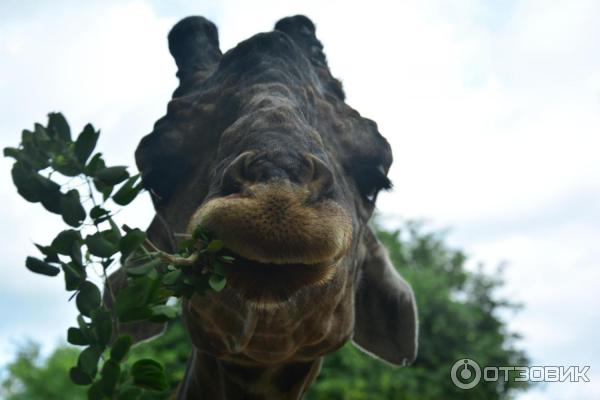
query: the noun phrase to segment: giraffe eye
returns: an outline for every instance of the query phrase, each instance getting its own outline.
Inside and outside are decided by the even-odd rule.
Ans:
[[[361,168],[357,171],[356,178],[357,185],[361,194],[366,202],[371,205],[374,205],[378,194],[382,190],[386,190],[391,188],[392,184],[386,175],[384,167],[380,165],[375,167],[367,166]]]
[[[370,203],[375,203],[377,197],[378,191],[373,190],[373,191],[365,195],[365,199]]]

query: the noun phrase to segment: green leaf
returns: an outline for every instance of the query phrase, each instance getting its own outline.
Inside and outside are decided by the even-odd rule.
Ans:
[[[73,263],[63,263],[61,264],[65,278],[65,282],[66,290],[68,291],[79,290],[80,286],[86,279],[87,275],[84,269],[80,266]]]
[[[34,244],[42,254],[44,254],[46,257],[44,261],[49,262],[59,262],[60,260],[56,251],[55,250],[52,246],[43,246],[38,244]]]
[[[48,263],[33,257],[27,257],[26,262],[26,267],[32,272],[44,275],[51,276],[56,276],[60,272],[59,268]]]
[[[34,145],[34,136],[33,132],[27,129],[22,130],[21,141],[21,145],[25,148],[29,149],[30,147]],[[38,123],[36,123],[35,126],[35,130],[41,129],[39,130],[45,131],[45,128]]]
[[[51,247],[58,253],[64,255],[70,255],[74,245],[79,245],[83,242],[80,234],[77,230],[70,229],[60,232],[52,242]]]
[[[28,132],[32,135],[30,137],[26,137],[29,135],[23,130],[23,144],[29,149],[30,145],[36,146],[38,147],[46,145],[51,141],[49,134],[45,127],[38,123],[34,123],[34,133]]]
[[[17,188],[18,193],[26,200],[30,202],[39,202],[41,199],[41,190],[35,176],[37,174],[20,162],[16,162],[13,166],[11,172],[13,182]]]
[[[44,193],[59,192],[60,190],[60,185],[50,179],[43,176],[35,172],[34,176],[36,180],[39,187],[40,192]]]
[[[109,211],[105,209],[100,206],[94,206],[90,211],[89,216],[97,223],[102,222],[107,219],[107,217],[110,213]]]
[[[34,133],[35,133],[34,137],[38,135],[40,135],[44,136],[44,140],[49,141],[50,139],[50,134],[54,134],[54,132],[50,132],[40,123],[36,122],[35,124],[34,122]]]
[[[93,333],[91,329],[89,324],[87,323],[82,315],[77,315],[77,320],[79,328],[84,336],[89,339],[93,338]]]
[[[177,318],[180,314],[180,308],[177,306],[162,305],[158,305],[151,308],[154,322],[162,322],[168,320]]]
[[[67,339],[68,343],[75,345],[88,345],[91,343],[90,342],[79,328],[70,327],[67,332]]]
[[[138,400],[141,398],[142,394],[143,393],[141,389],[134,387],[126,387],[128,388],[120,389],[119,392],[117,399],[118,400]]]
[[[54,169],[64,175],[70,177],[75,177],[83,172],[83,167],[76,158],[74,154],[66,150],[61,154],[59,154],[52,158],[51,164]]]
[[[69,375],[72,382],[78,385],[82,385],[83,386],[88,385],[92,383],[92,378],[81,370],[79,367],[72,367],[69,372]]]
[[[48,211],[52,213],[62,215],[61,208],[61,201],[64,195],[58,190],[54,191],[42,192],[40,195],[40,200],[44,208]]]
[[[116,361],[116,362],[120,362],[124,359],[133,343],[133,340],[131,336],[125,335],[127,336],[120,336],[113,344],[110,351],[110,358]]]
[[[178,269],[167,273],[163,275],[162,280],[163,284],[168,285],[172,285],[176,283],[180,276],[181,276],[182,272],[182,271]]]
[[[6,147],[3,149],[3,153],[4,157],[11,157],[18,161],[19,160],[21,159],[21,150],[17,149],[17,148]]]
[[[93,181],[94,185],[97,190],[103,194],[103,200],[106,201],[110,196],[114,189],[114,184],[110,184],[102,181],[94,177]],[[106,169],[103,165],[102,168],[98,169],[98,171],[102,171],[102,170]]]
[[[49,113],[48,115],[49,119],[48,124],[48,132],[50,136],[54,136],[59,139],[65,142],[71,142],[70,128],[64,116],[60,113]]]
[[[95,381],[89,388],[87,394],[87,399],[90,400],[110,400],[110,397],[106,396],[103,390],[102,384],[101,381]]]
[[[121,232],[119,228],[111,217],[108,220],[111,227],[110,231],[106,231],[102,233],[105,235],[105,238],[115,244],[119,243],[122,237]]]
[[[235,261],[235,258],[231,256],[220,256],[219,258],[224,262],[229,263],[233,263],[231,262]]]
[[[119,321],[122,323],[128,323],[148,320],[153,316],[152,312],[150,308],[145,306],[143,307],[131,308],[127,308],[123,310],[119,313]]]
[[[98,367],[99,360],[102,353],[98,347],[94,346],[89,346],[82,351],[79,356],[77,366],[82,372],[92,378],[96,375]]]
[[[126,233],[126,234],[119,242],[119,248],[122,254],[122,259],[124,259],[135,251],[138,247],[142,245],[146,239],[146,234],[139,229],[135,228]]]
[[[73,245],[70,255],[72,262],[78,266],[78,267],[83,268],[83,260],[82,256],[81,245],[77,243]]]
[[[213,273],[210,277],[208,282],[211,288],[217,292],[220,292],[226,285],[226,280],[224,277],[214,274]]]
[[[137,361],[132,365],[131,369],[131,373],[135,375],[136,373],[140,372],[144,372],[145,370],[158,371],[164,371],[163,365],[158,361],[151,359],[147,358],[145,359],[141,359]]]
[[[129,310],[135,310],[145,307],[153,296],[159,284],[158,279],[152,279],[146,275],[147,276],[137,277],[128,282],[128,286],[124,287],[117,295],[116,304],[116,309],[120,319],[124,322],[126,322],[121,319],[126,315]],[[134,314],[137,316],[142,315],[137,310]]]
[[[225,269],[222,263],[216,260],[212,266],[212,269],[213,273],[218,275],[221,276],[226,276],[226,274]]]
[[[207,231],[205,231],[203,227],[199,225],[197,225],[192,234],[192,238],[196,240],[201,239],[207,241],[209,236]]]
[[[76,298],[76,304],[79,311],[84,315],[90,317],[92,314],[92,312],[99,308],[101,303],[101,295],[100,291],[96,285],[88,281],[84,281],[80,286],[80,290]]]
[[[135,185],[141,175],[137,174],[128,179],[121,187],[112,197],[113,201],[118,204],[123,206],[127,205],[133,201],[137,196],[140,192],[143,187],[140,185]]]
[[[75,227],[79,227],[86,218],[86,214],[85,210],[82,206],[80,200],[79,192],[74,189],[68,192],[61,198],[60,205],[61,213],[64,221],[71,226]]]
[[[16,174],[22,173],[24,174],[24,178],[28,180],[26,184],[30,186],[26,190],[35,193],[36,201],[41,201],[44,207],[49,211],[53,213],[60,214],[60,201],[62,194],[60,191],[60,186],[55,182],[33,171],[26,169],[20,172],[13,170]],[[19,183],[15,182],[19,190]],[[13,178],[20,178],[17,176],[13,176]],[[14,167],[18,167],[16,163]],[[31,201],[33,199],[27,199]]]
[[[131,369],[131,373],[133,377],[134,383],[138,386],[149,389],[159,391],[166,390],[168,386],[163,366],[155,360],[147,359],[142,359],[133,364]]]
[[[86,237],[85,242],[90,253],[91,254],[98,257],[105,258],[111,257],[113,255],[118,252],[118,248],[116,244],[106,239],[106,235],[101,232]]]
[[[74,151],[77,158],[80,163],[84,164],[92,153],[96,146],[99,136],[100,132],[95,131],[94,127],[90,124],[87,124],[79,135],[75,143],[74,147]]]
[[[95,178],[105,184],[110,185],[115,185],[120,183],[127,179],[129,176],[125,166],[115,166],[98,170],[95,174]]]
[[[11,157],[32,169],[38,171],[45,169],[49,164],[49,156],[45,154],[46,148],[33,147],[30,145],[23,148],[24,149],[6,148],[4,150],[4,155]]]
[[[103,197],[103,201],[107,201],[110,197],[114,189],[114,185],[107,185],[96,179],[94,179],[94,183],[97,189],[102,193]]]
[[[206,251],[211,253],[215,253],[222,249],[224,246],[224,244],[222,240],[215,239],[210,242],[206,248]]]
[[[95,330],[97,336],[100,344],[104,346],[108,345],[110,343],[112,336],[113,321],[112,320],[112,312],[105,310],[97,310],[93,315],[93,323]]]
[[[180,254],[187,253],[186,255],[196,250],[196,246],[199,242],[195,239],[187,239],[182,241],[181,241],[178,246],[178,251]]]
[[[88,176],[95,176],[96,173],[100,170],[104,169],[106,166],[102,156],[102,153],[96,153],[92,158],[86,166],[84,170],[85,174]]]
[[[155,269],[159,266],[165,263],[161,259],[156,258],[138,266],[130,267],[128,266],[126,269],[127,274],[130,276],[139,276],[146,275]]]
[[[111,359],[104,363],[101,373],[101,377],[100,384],[103,391],[106,396],[112,396],[115,390],[118,379],[120,375],[120,365],[116,362]]]
[[[9,152],[9,154],[16,156],[18,161],[21,162],[36,171],[42,170],[49,166],[49,146],[45,145],[37,145],[38,139],[29,141],[31,144],[23,144],[23,149],[18,152]],[[34,142],[37,144],[33,144]],[[28,133],[32,134],[31,132]]]

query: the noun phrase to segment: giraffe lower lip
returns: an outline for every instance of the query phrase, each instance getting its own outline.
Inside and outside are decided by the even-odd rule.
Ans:
[[[323,268],[335,263],[337,259],[332,259],[316,263],[292,263],[270,262],[266,262],[255,260],[251,258],[242,255],[238,253],[230,252],[229,253],[234,259],[233,264],[238,264],[241,266],[245,266],[248,268]]]
[[[330,260],[316,264],[291,263],[287,264],[263,263],[251,260],[233,252],[228,253],[235,259],[232,263],[223,265],[230,289],[238,291],[247,299],[260,304],[270,304],[283,302],[299,289],[307,286],[323,284],[329,281],[335,273],[337,260]]]

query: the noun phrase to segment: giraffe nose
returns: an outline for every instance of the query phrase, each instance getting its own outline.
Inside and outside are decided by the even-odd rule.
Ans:
[[[268,152],[246,151],[234,159],[225,170],[223,182],[227,192],[234,193],[239,192],[245,186],[257,183],[267,183],[280,180],[286,180],[299,185],[307,187],[313,199],[328,195],[332,190],[334,179],[332,171],[322,159],[309,153],[275,152]]]

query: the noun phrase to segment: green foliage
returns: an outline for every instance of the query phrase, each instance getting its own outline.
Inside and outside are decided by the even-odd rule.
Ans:
[[[6,369],[6,377],[0,385],[0,398],[8,400],[22,400],[85,399],[85,389],[72,383],[68,377],[68,371],[77,361],[79,350],[71,347],[59,347],[47,358],[42,360],[38,346],[28,342],[19,351],[15,359]]]
[[[494,383],[481,382],[475,389],[463,391],[453,387],[450,377],[450,368],[457,359],[470,357],[484,365],[527,365],[528,361],[524,353],[514,348],[515,335],[507,332],[506,325],[497,317],[498,313],[515,306],[495,297],[494,291],[503,284],[498,276],[489,276],[480,271],[472,272],[465,268],[466,257],[462,252],[449,249],[445,244],[441,235],[433,233],[423,233],[419,225],[409,224],[400,231],[389,232],[379,231],[379,238],[386,245],[397,268],[413,287],[419,307],[420,333],[419,355],[415,363],[409,367],[395,368],[371,358],[350,344],[326,357],[321,374],[306,396],[308,400],[326,399],[361,400],[396,400],[509,399],[515,391],[527,389],[526,383],[513,381]],[[146,392],[144,399],[166,399],[183,375],[191,347],[180,322],[172,322],[164,335],[150,342],[132,349],[133,357],[158,359],[164,363],[169,389],[163,392]],[[54,377],[67,385],[65,374],[57,370]],[[23,390],[34,393],[35,383],[28,381]],[[21,382],[21,377],[12,373],[6,382]],[[52,399],[36,393],[27,399]],[[60,347],[52,357],[67,350]],[[6,395],[7,400],[21,399],[25,397],[13,397]],[[8,367],[13,370],[18,361]],[[75,399],[84,397],[68,397]]]
[[[64,371],[76,385],[88,386],[87,395],[89,399],[121,398],[136,399],[146,395],[147,391],[162,392],[168,388],[165,370],[159,362],[147,358],[136,362],[130,367],[124,367],[132,340],[126,336],[118,336],[119,323],[138,321],[164,322],[179,316],[179,306],[170,304],[168,300],[203,292],[210,287],[220,291],[227,284],[219,263],[232,261],[231,257],[221,254],[222,243],[198,228],[182,246],[178,254],[168,254],[157,249],[140,229],[118,226],[113,219],[112,203],[123,206],[130,204],[143,189],[139,174],[131,176],[125,166],[107,166],[101,153],[94,153],[100,132],[88,123],[73,142],[67,120],[60,113],[50,113],[47,126],[36,123],[33,131],[24,130],[19,148],[4,148],[4,155],[15,159],[11,174],[18,193],[27,201],[41,204],[48,211],[59,215],[70,228],[58,233],[49,245],[35,245],[45,258],[27,257],[24,265],[32,272],[53,277],[63,271],[66,291],[73,291],[78,312],[77,327],[68,328],[67,341],[73,345],[86,346],[79,354],[75,365]],[[116,294],[107,286],[117,312],[112,313],[104,303],[100,289],[88,276],[89,271],[101,271],[102,286],[106,286],[109,271],[119,258],[128,275],[127,288]],[[21,356],[20,363],[29,362],[34,369],[39,355],[30,352]],[[18,370],[11,371],[24,385],[28,380]],[[14,389],[11,381],[6,381],[8,393]]]
[[[419,350],[416,362],[408,367],[397,369],[370,358],[351,345],[347,345],[340,351],[326,357],[321,374],[306,398],[310,400],[321,399],[365,400],[378,399],[418,400],[459,399],[509,399],[515,390],[525,389],[527,384],[523,382],[482,382],[473,389],[466,391],[454,387],[450,378],[450,370],[455,361],[467,357],[475,360],[482,365],[527,365],[528,361],[524,353],[513,347],[517,336],[508,332],[505,323],[497,317],[499,312],[516,306],[505,301],[496,299],[494,290],[503,284],[498,276],[488,276],[480,271],[472,272],[465,268],[466,257],[462,252],[449,249],[444,243],[441,235],[434,233],[424,233],[418,224],[410,223],[402,230],[392,232],[380,231],[378,236],[388,249],[395,266],[413,288],[418,305],[419,317]]]
[[[76,347],[59,346],[48,358],[44,359],[40,356],[38,346],[28,343],[21,348],[16,357],[6,368],[6,378],[0,384],[0,398],[6,400],[83,400],[89,397],[85,387],[74,385],[69,378],[69,370],[77,363],[79,351]],[[130,370],[136,360],[149,359],[160,360],[164,368],[164,375],[166,386],[165,390],[143,390],[131,385],[121,388],[120,393],[123,398],[139,398],[139,400],[166,400],[181,380],[191,346],[181,323],[171,323],[166,333],[150,342],[131,347],[131,337],[123,336],[114,343],[108,357],[115,362],[110,362],[108,367],[103,367],[99,374],[104,382],[102,386],[106,385],[110,387],[117,364],[121,373]]]

